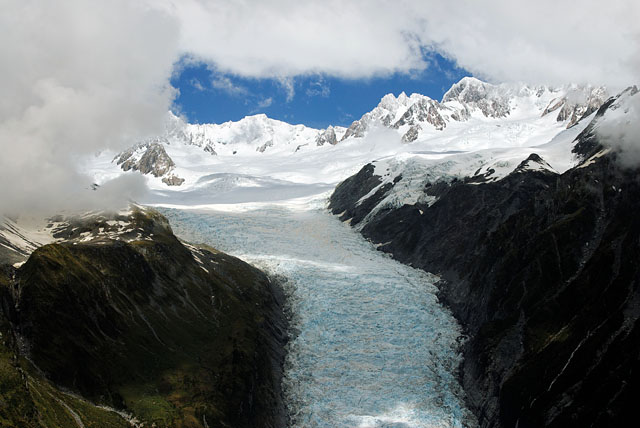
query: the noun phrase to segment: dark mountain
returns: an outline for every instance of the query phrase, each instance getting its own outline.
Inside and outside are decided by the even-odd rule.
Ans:
[[[229,426],[238,427],[281,427],[286,421],[280,388],[286,325],[282,311],[282,296],[277,285],[258,270],[235,258],[203,246],[192,246],[178,241],[164,217],[152,211],[136,209],[128,215],[101,215],[69,220],[56,228],[53,235],[62,241],[37,248],[19,269],[5,265],[0,276],[2,344],[0,353],[0,425],[21,427],[130,426],[119,414],[90,404],[104,404],[128,413],[146,426],[185,427]]]
[[[464,362],[459,372],[470,409],[477,415],[481,427],[620,427],[634,419],[635,401],[640,392],[640,221],[640,194],[639,169],[621,168],[615,152],[604,148],[593,127],[615,100],[609,100],[598,112],[593,123],[578,136],[574,150],[583,162],[561,175],[544,168],[527,168],[532,164],[545,165],[535,152],[503,180],[484,183],[469,179],[427,183],[422,192],[436,198],[435,202],[384,208],[363,220],[396,184],[389,183],[370,194],[382,181],[371,164],[338,186],[331,198],[331,210],[360,228],[363,235],[402,262],[441,275],[440,295],[463,326],[469,338],[463,346]]]

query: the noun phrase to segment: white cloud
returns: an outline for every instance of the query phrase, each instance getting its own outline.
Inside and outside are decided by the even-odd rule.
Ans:
[[[320,74],[355,79],[415,72],[429,68],[423,52],[436,49],[478,76],[497,81],[605,83],[616,88],[640,81],[640,3],[634,0],[569,2],[565,0],[514,1],[356,0],[240,0],[231,2],[220,0],[67,0],[59,2],[40,0],[0,0],[2,39],[0,46],[0,181],[0,212],[9,207],[58,209],[68,201],[82,201],[88,179],[75,171],[78,157],[107,147],[118,149],[139,138],[158,132],[175,92],[168,84],[175,62],[204,62],[224,77],[214,79],[212,86],[241,95],[246,89],[225,77],[276,78],[290,99],[295,95],[295,76]]]
[[[281,87],[284,91],[286,95],[286,102],[292,101],[295,95],[295,86],[293,77],[280,77],[276,79]]]
[[[272,105],[273,101],[272,97],[268,97],[268,98],[262,100],[258,102],[258,106],[256,106],[260,109],[263,109],[268,107]]]
[[[624,166],[634,168],[640,166],[640,92],[633,95],[623,95],[605,114],[599,121],[596,126],[595,130],[603,144],[618,152],[617,160]]]
[[[199,91],[205,91],[205,89],[201,82],[198,79],[194,78],[195,79],[191,79],[189,83],[190,83],[192,87]]]
[[[53,211],[67,207],[94,203],[92,192],[87,190],[90,180],[76,171],[78,158],[105,148],[121,148],[146,135],[157,133],[162,127],[162,119],[171,103],[174,91],[168,83],[177,54],[178,22],[165,13],[152,9],[142,2],[134,3],[128,0],[66,0],[62,2],[27,0],[0,0],[2,37],[0,45],[0,180],[0,211],[41,210]],[[112,199],[103,193],[104,200]]]
[[[316,81],[310,83],[309,88],[305,92],[308,97],[320,96],[324,98],[328,98],[331,92],[330,87],[323,81],[325,80],[321,78]]]
[[[250,111],[249,112],[250,115],[255,114],[269,107],[273,104],[273,100],[272,96],[267,98],[258,100],[255,108]]]
[[[249,91],[245,87],[238,85],[234,84],[229,78],[225,76],[218,75],[213,78],[211,83],[214,88],[233,96],[245,96],[249,94]]]
[[[214,64],[224,72],[243,76],[280,78],[315,73],[352,78],[363,78],[424,69],[429,66],[422,53],[426,49],[436,49],[476,74],[494,81],[518,81],[564,83],[568,81],[602,83],[620,87],[632,83],[637,77],[636,70],[640,13],[640,2],[633,0],[615,1],[604,4],[598,0],[585,0],[579,3],[562,0],[518,1],[490,0],[485,1],[405,0],[391,1],[381,0],[312,0],[308,1],[280,0],[244,1],[166,0],[183,25],[181,47],[196,57]]]
[[[618,88],[637,82],[639,70],[631,63],[637,56],[640,13],[640,3],[633,0],[605,2],[585,0],[578,3],[560,0],[541,0],[534,2],[493,0],[469,3],[452,11],[449,3],[421,4],[413,8],[416,15],[424,18],[424,25],[417,30],[420,40],[433,42],[435,46],[457,60],[460,65],[479,76],[498,81],[522,81],[534,83],[603,83]]]
[[[215,64],[222,72],[251,77],[287,77],[316,72],[351,78],[357,78],[422,67],[424,62],[417,53],[419,45],[404,33],[402,8],[395,3],[378,0],[345,2],[336,0],[310,1],[276,0],[252,1],[234,1],[166,0],[166,5],[183,23],[182,48],[198,58]]]

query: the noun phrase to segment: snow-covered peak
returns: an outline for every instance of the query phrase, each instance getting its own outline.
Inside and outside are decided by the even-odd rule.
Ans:
[[[468,94],[485,92],[487,87],[491,85],[476,78],[466,76],[452,86],[443,96],[441,103],[457,99],[460,100],[467,98]]]
[[[543,116],[553,112],[558,111],[556,118],[558,122],[568,121],[567,128],[574,126],[580,119],[589,115],[598,109],[610,96],[606,88],[601,86],[597,87],[589,85],[578,85],[574,84],[567,87],[563,90],[561,95],[551,100],[542,113]]]
[[[466,110],[480,110],[487,117],[497,118],[498,117],[505,117],[510,114],[510,105],[512,94],[507,87],[502,85],[498,86],[484,82],[472,77],[465,77],[451,87],[443,96],[442,103],[456,101],[462,105]]]
[[[374,110],[383,110],[386,112],[396,114],[398,110],[405,109],[415,102],[419,99],[426,97],[419,94],[412,94],[411,97],[407,96],[405,92],[401,92],[397,97],[390,93],[385,95]]]
[[[397,99],[393,93],[389,93],[382,97],[377,107],[379,108],[383,108],[391,110],[395,106],[398,104],[399,99],[404,99],[408,98],[404,92],[403,91]]]
[[[548,173],[557,174],[557,171],[546,161],[536,153],[532,153],[529,157],[522,161],[514,171],[514,173],[521,173],[529,171],[536,171]]]
[[[341,139],[344,140],[351,138],[360,138],[365,136],[368,131],[376,126],[395,127],[395,125],[411,107],[417,103],[433,101],[430,97],[415,93],[408,97],[405,92],[401,92],[397,97],[390,93],[384,96],[376,107],[369,112],[364,114],[361,119],[354,121]]]
[[[184,127],[185,142],[197,146],[214,155],[223,153],[234,154],[240,152],[261,152],[277,150],[294,151],[297,146],[307,144],[314,140],[320,131],[301,125],[293,125],[268,117],[264,114],[247,116],[238,121],[231,121],[220,124],[189,124]]]
[[[440,101],[415,93],[409,96],[405,93],[384,95],[375,107],[346,128],[330,126],[322,131],[302,125],[294,125],[259,114],[220,124],[190,124],[180,117],[169,112],[164,135],[144,142],[116,156],[116,163],[123,169],[134,169],[147,174],[151,182],[164,189],[168,185],[184,188],[197,187],[201,172],[238,172],[239,168],[250,175],[264,163],[300,165],[302,159],[320,157],[332,160],[322,170],[340,177],[345,168],[341,166],[338,151],[348,158],[368,153],[374,158],[405,150],[412,151],[441,152],[489,150],[495,147],[531,147],[547,142],[562,129],[573,125],[596,110],[606,100],[607,92],[602,88],[574,85],[557,88],[516,84],[493,85],[467,76],[451,87]],[[519,164],[510,158],[487,162],[481,169],[481,173],[492,179],[512,170]],[[278,171],[277,178],[291,179],[290,173]],[[309,173],[294,173],[296,179]],[[321,182],[332,181],[328,177]]]

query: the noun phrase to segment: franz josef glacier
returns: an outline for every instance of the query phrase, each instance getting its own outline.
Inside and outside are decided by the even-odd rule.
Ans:
[[[623,161],[632,154],[620,141],[639,136],[617,133],[639,107],[636,87],[610,94],[605,87],[582,85],[553,86],[494,85],[466,76],[437,100],[418,94],[385,95],[377,106],[347,127],[309,128],[256,115],[220,124],[192,124],[168,112],[163,133],[120,152],[104,151],[82,161],[82,169],[93,178],[92,191],[100,193],[102,183],[125,174],[143,174],[150,190],[126,211],[54,218],[39,222],[5,216],[0,224],[3,354],[29,355],[29,362],[4,368],[13,397],[22,397],[24,427],[36,420],[37,409],[48,408],[45,426],[64,426],[69,421],[111,421],[109,426],[143,426],[458,427],[622,426],[630,417],[639,390],[640,316],[639,270],[640,238],[638,168]]]

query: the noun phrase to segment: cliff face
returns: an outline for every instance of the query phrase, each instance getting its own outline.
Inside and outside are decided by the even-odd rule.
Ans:
[[[517,169],[501,181],[480,184],[464,180],[428,185],[423,192],[438,198],[432,205],[418,203],[381,211],[362,227],[362,234],[401,261],[441,275],[441,297],[468,332],[461,375],[468,403],[483,427],[514,427],[621,426],[633,416],[635,398],[639,394],[640,316],[640,263],[640,184],[637,179],[638,171],[619,168],[614,155],[603,149],[589,127],[580,136],[576,148],[587,161],[559,176],[548,171]],[[356,224],[367,215],[367,199],[357,202],[379,183],[370,166],[338,186],[330,201],[333,212]],[[370,198],[382,198],[385,191],[381,190]]]
[[[30,375],[42,382],[51,381],[92,401],[125,410],[147,425],[179,427],[218,426],[281,426],[286,422],[280,387],[286,324],[282,312],[282,297],[277,286],[258,270],[237,259],[212,249],[184,244],[175,237],[165,219],[156,213],[137,210],[129,217],[83,219],[57,228],[54,234],[61,242],[39,247],[24,265],[8,274],[3,285],[4,326],[15,343],[6,350],[14,353],[14,361],[27,356],[41,372]],[[33,426],[65,426],[59,423],[44,423],[35,416]],[[109,426],[104,418],[98,417],[96,426]],[[35,397],[36,393],[27,387],[25,395]]]

